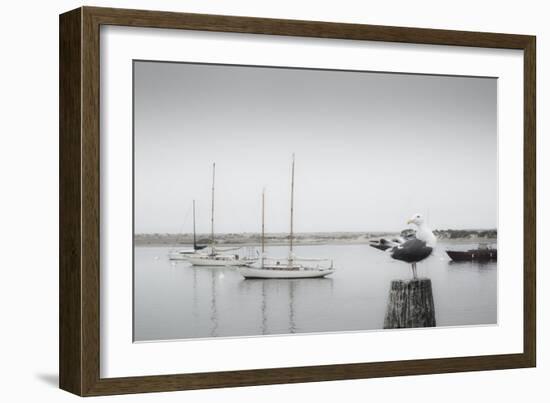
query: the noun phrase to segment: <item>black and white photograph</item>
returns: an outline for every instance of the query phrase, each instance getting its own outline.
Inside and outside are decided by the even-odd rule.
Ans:
[[[1,402],[73,403],[89,397],[100,403],[256,403],[333,403],[345,397],[346,402],[407,403],[548,402],[549,349],[544,346],[550,335],[550,282],[549,267],[550,187],[550,85],[550,26],[544,2],[398,0],[390,2],[226,1],[36,1],[3,2],[2,125],[2,286]]]
[[[188,339],[382,330],[402,328],[496,325],[498,321],[497,296],[497,215],[498,211],[497,122],[497,78],[477,77],[170,62],[136,60],[133,65],[134,285],[134,342]]]

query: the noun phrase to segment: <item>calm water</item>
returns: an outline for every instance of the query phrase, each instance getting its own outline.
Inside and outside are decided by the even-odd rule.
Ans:
[[[365,330],[382,329],[390,284],[392,279],[407,279],[411,277],[410,265],[392,260],[388,255],[367,245],[296,246],[296,255],[304,257],[333,257],[337,270],[333,275],[324,279],[269,280],[244,280],[234,268],[194,267],[183,261],[175,262],[168,260],[168,247],[137,247],[135,251],[135,313],[134,332],[136,341],[213,337]],[[443,250],[450,244],[440,243],[433,256],[419,264],[419,276],[432,279],[437,326],[492,324],[497,323],[497,263],[450,263]],[[267,247],[268,256],[286,256],[289,250],[283,246]],[[467,249],[476,245],[452,245],[452,249]]]

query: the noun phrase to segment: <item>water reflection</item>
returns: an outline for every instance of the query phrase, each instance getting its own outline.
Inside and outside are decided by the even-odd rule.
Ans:
[[[296,280],[291,280],[290,284],[289,285],[289,333],[294,334],[296,330],[295,316],[294,303],[294,296],[296,284]]]
[[[198,321],[198,294],[197,273],[197,269],[198,268],[194,267],[192,268],[193,272],[193,302],[192,300],[193,306],[193,318],[195,323],[199,322]]]
[[[194,267],[183,261],[173,265],[166,257],[168,248],[144,247],[135,249],[134,328],[136,341],[195,338],[370,330],[383,328],[388,301],[388,287],[393,279],[405,277],[410,269],[399,262],[393,261],[367,245],[316,245],[298,247],[300,256],[312,256],[329,255],[334,258],[338,269],[332,276],[321,279],[293,279],[245,280],[235,268],[215,267]],[[497,298],[496,263],[476,263],[468,262],[456,264],[440,259],[428,259],[419,266],[419,276],[431,278],[438,326],[444,326],[497,323]],[[271,255],[285,254],[285,247],[272,247]]]
[[[418,280],[406,279],[392,280],[389,289],[386,311],[384,318],[384,328],[399,328],[432,327],[437,325],[437,309],[438,303],[437,298],[443,299],[440,292],[432,286],[431,278],[419,278]],[[472,275],[482,277],[486,275],[493,275],[497,267],[495,260],[469,261],[458,261],[448,260],[446,264],[450,274],[449,281],[452,281],[451,287],[461,288],[462,283],[468,282],[472,283],[468,291],[469,295],[475,298],[475,292],[485,292],[479,288],[480,281],[472,281]],[[449,299],[446,294],[444,301],[448,304]]]
[[[268,334],[267,319],[267,304],[266,299],[267,301],[266,290],[266,286],[265,282],[262,282],[262,297],[261,310],[262,316],[261,329],[261,334],[264,335]]]
[[[472,269],[483,270],[491,270],[496,269],[496,262],[488,260],[486,261],[455,261],[451,260],[447,262],[447,263],[450,268],[457,269],[464,269],[468,270]]]
[[[217,285],[216,287],[217,282],[216,269],[214,268],[210,268],[211,280],[211,313],[210,317],[212,324],[212,328],[210,334],[210,336],[214,337],[218,336],[218,316],[216,300],[217,298]]]
[[[295,333],[299,330],[296,319],[297,313],[297,300],[302,296],[307,301],[310,289],[316,289],[317,296],[328,300],[333,293],[333,280],[330,278],[320,278],[317,279],[241,279],[238,285],[240,291],[245,294],[254,296],[258,294],[260,303],[260,315],[259,334],[274,334],[270,332],[269,323],[273,323],[275,328],[280,330],[276,333],[281,333],[280,328],[284,319],[285,324],[283,333]]]

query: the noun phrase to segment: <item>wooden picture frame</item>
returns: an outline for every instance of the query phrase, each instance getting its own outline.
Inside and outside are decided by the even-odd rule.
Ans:
[[[536,48],[534,36],[319,22],[103,8],[81,7],[60,16],[60,302],[60,388],[81,396],[150,392],[320,381],[532,367],[536,365],[536,282],[535,277],[536,255],[536,172],[535,123],[536,81],[535,74]],[[523,354],[513,354],[301,367],[116,378],[100,378],[100,287],[99,264],[100,227],[99,116],[100,29],[101,25],[110,25],[310,37],[508,49],[518,49],[524,51],[524,259]]]

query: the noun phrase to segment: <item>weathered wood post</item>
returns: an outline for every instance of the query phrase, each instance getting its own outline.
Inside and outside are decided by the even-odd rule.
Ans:
[[[384,329],[425,327],[436,327],[435,310],[432,290],[431,279],[425,279],[399,280],[392,280],[384,323]]]

